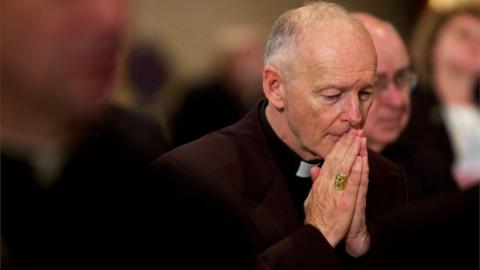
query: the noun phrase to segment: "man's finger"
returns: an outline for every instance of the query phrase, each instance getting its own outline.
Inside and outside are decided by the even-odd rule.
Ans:
[[[360,152],[360,156],[366,156],[368,155],[367,146],[367,139],[366,137],[362,137],[362,142]]]
[[[359,189],[358,194],[356,207],[360,207],[359,211],[363,214],[365,213],[366,201],[366,197],[368,189],[368,179],[369,170],[368,159],[365,155],[361,157],[362,163],[362,170],[361,177],[359,185]]]
[[[348,178],[344,191],[345,196],[347,196],[348,200],[352,202],[353,203],[356,201],[358,190],[361,178],[362,172],[362,159],[356,155],[355,160],[349,175]]]
[[[335,170],[334,168],[333,174],[335,174],[342,173],[347,175],[350,174],[352,167],[356,161],[356,159],[358,156],[361,146],[361,138],[357,137],[355,137],[353,142],[344,155],[343,159],[334,166]],[[361,170],[361,165],[360,168]]]
[[[310,175],[313,183],[314,182],[315,182],[318,177],[320,174],[320,168],[316,166],[315,166],[310,169]]]
[[[325,167],[327,168],[335,164],[336,164],[340,163],[344,156],[346,151],[350,147],[354,140],[355,136],[353,129],[351,129],[348,133],[343,135],[336,143],[334,147],[325,158],[324,169]]]

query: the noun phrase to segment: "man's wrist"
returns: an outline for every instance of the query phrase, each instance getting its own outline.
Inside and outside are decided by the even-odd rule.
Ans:
[[[370,236],[368,232],[366,232],[353,238],[349,237],[346,238],[345,243],[345,249],[347,253],[351,256],[356,258],[362,256],[367,253],[370,247]]]

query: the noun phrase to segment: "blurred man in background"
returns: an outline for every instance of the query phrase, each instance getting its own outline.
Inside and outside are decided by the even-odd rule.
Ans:
[[[409,196],[410,201],[422,199],[451,190],[455,190],[454,183],[442,169],[442,157],[430,155],[419,147],[412,147],[416,141],[413,137],[409,140],[399,138],[409,122],[411,107],[411,92],[417,82],[417,76],[412,69],[408,52],[399,34],[391,24],[371,15],[363,13],[355,13],[356,17],[362,21],[369,32],[375,45],[378,59],[376,92],[374,101],[365,126],[365,134],[368,138],[368,144],[371,148],[399,164],[406,170],[408,178]]]
[[[1,141],[2,259],[2,268],[15,267],[19,269],[60,269],[90,268],[94,262],[100,266],[111,266],[127,257],[120,254],[128,253],[130,230],[126,227],[133,215],[132,206],[140,182],[136,181],[140,171],[152,158],[163,152],[162,135],[154,120],[107,105],[119,60],[127,19],[127,6],[124,0],[22,1],[6,0],[1,2]]]
[[[241,119],[262,96],[261,85],[261,71],[263,64],[263,55],[264,37],[259,28],[252,25],[235,25],[226,28],[218,33],[215,42],[217,53],[213,73],[210,77],[190,86],[177,112],[172,120],[172,128],[174,145],[177,146],[195,140],[208,133],[232,124]]]

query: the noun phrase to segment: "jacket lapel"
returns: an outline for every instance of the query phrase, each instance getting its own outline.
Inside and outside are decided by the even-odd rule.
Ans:
[[[301,225],[288,189],[280,169],[275,162],[268,148],[264,134],[261,128],[258,115],[259,105],[257,105],[236,125],[235,130],[237,130],[237,149],[239,149],[240,163],[244,168],[244,186],[242,194],[245,199],[253,202],[252,207],[249,211],[249,217],[255,229],[258,238],[262,246],[268,245],[281,239],[294,231]]]

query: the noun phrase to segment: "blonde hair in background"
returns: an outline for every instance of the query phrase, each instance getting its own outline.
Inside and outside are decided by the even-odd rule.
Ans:
[[[480,0],[429,0],[428,3],[428,7],[429,5],[430,9],[435,10],[441,12],[447,12],[455,9],[459,7],[460,6],[464,6],[468,5],[480,7]]]
[[[467,14],[480,17],[480,5],[472,5],[472,2],[480,2],[480,0],[476,1],[467,0],[459,2],[469,2],[466,4],[458,5],[448,9],[436,9],[431,8],[431,3],[422,13],[414,29],[410,45],[410,49],[412,57],[412,62],[415,69],[419,76],[420,88],[425,90],[430,88],[432,84],[432,80],[431,76],[432,70],[432,50],[439,32],[450,18],[460,14]]]

